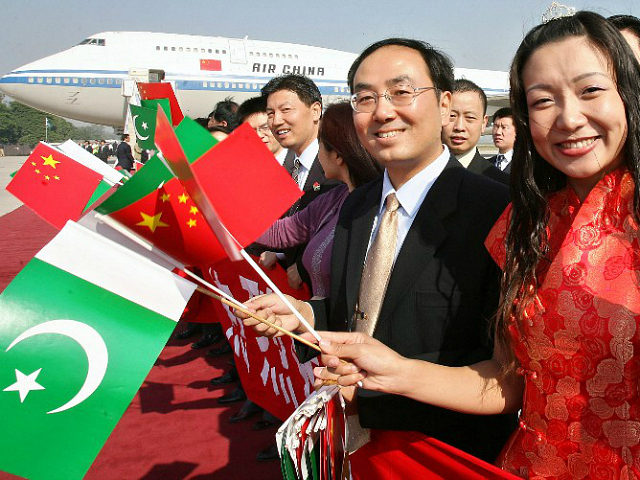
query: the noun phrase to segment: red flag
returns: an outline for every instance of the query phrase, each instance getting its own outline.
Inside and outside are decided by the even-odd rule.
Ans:
[[[372,430],[371,441],[350,456],[351,471],[354,480],[380,480],[416,478],[431,480],[463,479],[470,480],[496,480],[500,479],[513,480],[520,480],[520,478],[443,442],[418,432],[398,431]]]
[[[169,99],[172,121],[174,126],[179,124],[184,117],[179,105],[171,84],[167,82],[156,82],[152,83],[138,83],[138,87],[140,94],[142,100],[152,100],[165,98]]]
[[[212,148],[200,158],[190,165],[162,110],[158,109],[155,141],[163,156],[203,214],[230,258],[239,259],[238,250],[251,243],[260,235],[303,194],[285,169],[280,166],[249,124],[242,124],[227,138]]]
[[[233,131],[230,136],[207,152],[190,166],[196,181],[207,200],[215,209],[221,222],[241,245],[248,245],[271,226],[282,214],[302,196],[302,192],[286,171],[276,160],[248,123],[244,123]]]
[[[84,208],[101,181],[102,175],[88,168],[41,141],[5,189],[10,192],[22,201],[37,214],[56,228],[61,229],[68,219],[78,220]]]
[[[200,62],[200,70],[215,71],[221,71],[221,61],[216,59],[201,59]]]
[[[312,391],[314,379],[312,369],[319,364],[316,358],[301,365],[297,358],[292,339],[284,336],[271,339],[265,337],[257,336],[251,328],[244,327],[243,322],[233,315],[231,308],[219,302],[207,298],[202,304],[210,304],[216,310],[216,317],[221,323],[235,355],[235,365],[248,398],[283,420],[290,416]],[[203,278],[242,302],[259,294],[272,292],[261,277],[245,262],[233,262],[225,260],[215,264],[208,268],[203,268]],[[306,287],[302,290],[293,290],[289,287],[286,273],[278,264],[276,268],[267,272],[272,281],[286,294],[294,295],[300,299],[308,299],[310,295]]]

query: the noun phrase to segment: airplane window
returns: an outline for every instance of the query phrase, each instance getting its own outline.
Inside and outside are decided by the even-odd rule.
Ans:
[[[94,78],[90,78],[89,80],[90,84],[95,84],[95,80]]]
[[[276,54],[276,58],[280,58],[280,56],[277,52]]]
[[[239,82],[238,87],[239,89],[243,89],[244,88],[244,84],[240,83]]]
[[[164,51],[168,51],[168,47],[166,46],[164,46]]]
[[[161,49],[160,46],[156,46],[156,50],[159,51]]]
[[[67,77],[63,79],[63,83],[67,84],[70,83],[70,78]]]
[[[182,52],[184,50],[182,49],[184,48],[180,47],[179,46],[178,51]]]
[[[226,54],[226,50],[223,49],[222,52],[222,54]]]
[[[78,78],[73,78],[72,83],[76,84],[80,81],[79,80]]]
[[[205,53],[205,49],[203,48],[201,48],[201,53]]]
[[[98,39],[98,45],[101,46],[105,46],[105,39]]]
[[[107,78],[107,84],[111,85],[113,82],[111,78]]]
[[[298,59],[298,55],[296,53],[294,56],[295,59]]]
[[[34,79],[33,77],[29,77],[28,80],[29,83],[34,83]]]
[[[217,48],[215,51],[216,54],[219,54],[219,50]]]
[[[236,88],[236,84],[234,83],[232,83],[231,86],[232,89],[235,89]]]
[[[99,78],[98,81],[99,84],[104,84],[104,80],[103,78]]]
[[[46,83],[52,83],[52,79],[51,77],[47,77],[46,79]]]
[[[120,79],[116,79],[115,82],[117,85],[121,85],[122,84],[122,80]]]
[[[37,79],[37,83],[43,83],[44,79],[42,77],[38,77]]]
[[[208,84],[205,80],[203,83],[202,81],[202,84],[203,88],[207,88]]]
[[[83,45],[88,44],[91,40],[92,39],[89,38],[85,39],[78,44],[76,45]]]
[[[208,53],[212,53],[212,49],[208,49]]]
[[[227,82],[224,83],[224,88],[229,88],[229,83]]]
[[[176,51],[176,47],[171,47],[171,51]]]
[[[186,52],[190,52],[191,50],[191,48],[190,47],[186,47]]]
[[[217,83],[217,88],[222,88],[222,83],[220,82]]]

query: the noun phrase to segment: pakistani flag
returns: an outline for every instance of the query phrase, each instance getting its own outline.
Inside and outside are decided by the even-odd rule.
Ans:
[[[156,109],[154,109],[133,105],[129,105],[137,143],[143,149],[155,149],[154,139],[156,119]]]
[[[70,221],[27,265],[0,296],[0,425],[0,469],[30,479],[71,480],[83,477],[143,381],[171,333],[194,289],[192,284],[136,254]]]

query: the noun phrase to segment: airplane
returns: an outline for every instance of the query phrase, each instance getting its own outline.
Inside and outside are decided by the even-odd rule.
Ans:
[[[346,79],[348,70],[357,54],[326,48],[289,43],[253,40],[248,38],[215,37],[151,32],[98,32],[70,48],[19,67],[0,78],[0,91],[20,102],[48,113],[72,119],[122,128],[125,123],[129,99],[134,93],[136,81],[169,81],[173,86],[179,103],[185,115],[195,118],[208,116],[217,102],[229,96],[238,102],[260,94],[260,90],[273,76],[292,73],[305,75],[314,80],[327,104],[350,97]],[[456,68],[456,78],[466,78],[475,82],[485,91],[489,100],[490,112],[508,104],[509,85],[507,72]]]

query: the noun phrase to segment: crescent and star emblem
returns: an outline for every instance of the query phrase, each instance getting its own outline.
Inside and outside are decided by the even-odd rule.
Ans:
[[[61,406],[46,413],[58,413],[70,409],[80,404],[93,394],[100,385],[106,372],[108,364],[108,352],[105,342],[97,331],[84,323],[72,320],[58,319],[40,324],[28,329],[15,338],[5,350],[7,352],[20,342],[34,336],[42,334],[57,334],[66,336],[77,342],[86,354],[88,362],[88,371],[83,385],[74,397]],[[35,381],[42,369],[37,370],[27,376],[15,368],[17,382],[7,387],[2,391],[15,391],[19,392],[21,404],[31,390],[42,390],[46,389]]]
[[[148,135],[145,137],[144,137],[138,132],[136,124],[137,120],[137,119],[139,115],[134,115],[132,118],[134,129],[136,135],[140,140],[145,141],[149,139],[149,135]]]

